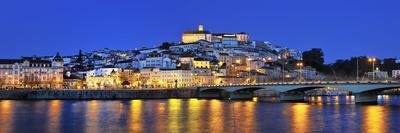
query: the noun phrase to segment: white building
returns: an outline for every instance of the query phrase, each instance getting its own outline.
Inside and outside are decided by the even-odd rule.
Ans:
[[[119,68],[96,68],[98,69],[88,71],[86,74],[87,77],[94,77],[109,76],[113,74],[114,73],[119,72],[123,69]]]
[[[193,75],[191,70],[170,69],[164,69],[152,68],[154,69],[141,70],[141,77],[142,75],[145,80],[148,77],[147,81],[144,81],[146,86],[149,86],[157,88],[180,88],[193,86]]]
[[[151,67],[165,69],[175,69],[176,67],[176,61],[168,57],[162,56],[158,56],[156,57],[149,57],[145,59],[140,61],[140,69],[146,67]]]
[[[400,70],[392,70],[392,77],[395,78],[400,78]]]
[[[63,67],[64,63],[62,58],[58,53],[51,61],[47,60],[43,60],[35,57],[30,58],[16,59],[0,59],[0,88],[6,87],[7,88],[54,88],[59,89],[57,88],[62,88],[63,82]]]

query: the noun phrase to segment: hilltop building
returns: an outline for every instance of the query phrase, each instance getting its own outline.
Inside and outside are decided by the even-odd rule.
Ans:
[[[197,31],[186,31],[182,36],[182,43],[193,43],[198,41],[203,40],[210,42],[217,42],[229,45],[233,45],[247,43],[251,40],[248,39],[250,39],[248,34],[243,32],[237,33],[218,33],[212,34],[211,32],[204,30],[204,26],[203,25],[199,25]]]

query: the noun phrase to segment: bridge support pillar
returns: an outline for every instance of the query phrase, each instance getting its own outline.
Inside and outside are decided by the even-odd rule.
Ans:
[[[280,101],[284,101],[295,102],[304,102],[305,100],[304,101],[305,94],[303,93],[295,93],[283,92],[281,93],[280,94]]]
[[[365,103],[368,104],[377,104],[378,98],[377,99],[377,94],[367,94],[357,93],[359,94],[355,94],[355,102],[361,104]]]

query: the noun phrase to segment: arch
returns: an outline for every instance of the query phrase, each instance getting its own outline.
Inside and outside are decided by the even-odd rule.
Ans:
[[[237,90],[233,91],[234,92],[248,91],[253,92],[259,90],[264,89],[266,88],[258,87],[244,87],[246,88],[241,88]]]
[[[385,90],[396,89],[396,88],[400,88],[400,86],[393,86],[389,87],[384,87],[376,88],[364,91],[360,92],[361,93],[379,93]]]
[[[203,89],[199,91],[201,92],[214,92],[227,91],[225,89],[219,88],[206,88],[208,89]]]
[[[287,92],[302,92],[303,93],[307,91],[320,88],[325,88],[329,86],[307,86],[305,87],[296,88],[286,91]]]

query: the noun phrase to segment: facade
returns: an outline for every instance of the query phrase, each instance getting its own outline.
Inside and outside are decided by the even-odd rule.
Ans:
[[[120,73],[121,75],[122,69],[120,68],[100,68],[86,72],[86,84],[87,88],[92,89],[99,89],[112,88],[110,89],[120,88],[122,82],[120,78]]]
[[[206,60],[207,59],[198,58],[194,58],[193,61],[193,67],[196,68],[202,68],[209,69],[210,67],[210,61]]]
[[[51,61],[47,60],[43,60],[35,57],[30,58],[16,59],[0,59],[0,87],[5,88],[47,88],[58,89],[62,88],[63,84],[63,61],[61,57],[58,53]]]
[[[163,88],[179,88],[190,87],[194,85],[193,80],[193,75],[191,70],[170,69],[166,69],[162,70],[162,69],[158,71],[154,71],[149,75],[151,75],[149,80],[150,80],[153,85],[153,86]]]
[[[369,72],[367,73],[368,77],[368,78],[372,79],[373,77],[373,73],[375,73],[375,77],[373,78],[378,79],[384,79],[382,80],[387,79],[388,79],[388,72],[377,70],[374,72]]]
[[[159,56],[155,57],[149,57],[141,61],[141,68],[147,67],[151,67],[165,69],[175,69],[176,67],[176,61],[168,57],[162,56]]]
[[[205,31],[203,25],[199,25],[198,30],[196,31],[189,31],[185,32],[182,36],[182,43],[193,43],[198,41],[203,40],[211,42],[211,38],[212,36],[210,32],[209,31]]]
[[[400,78],[400,70],[392,70],[392,77],[396,79]]]

